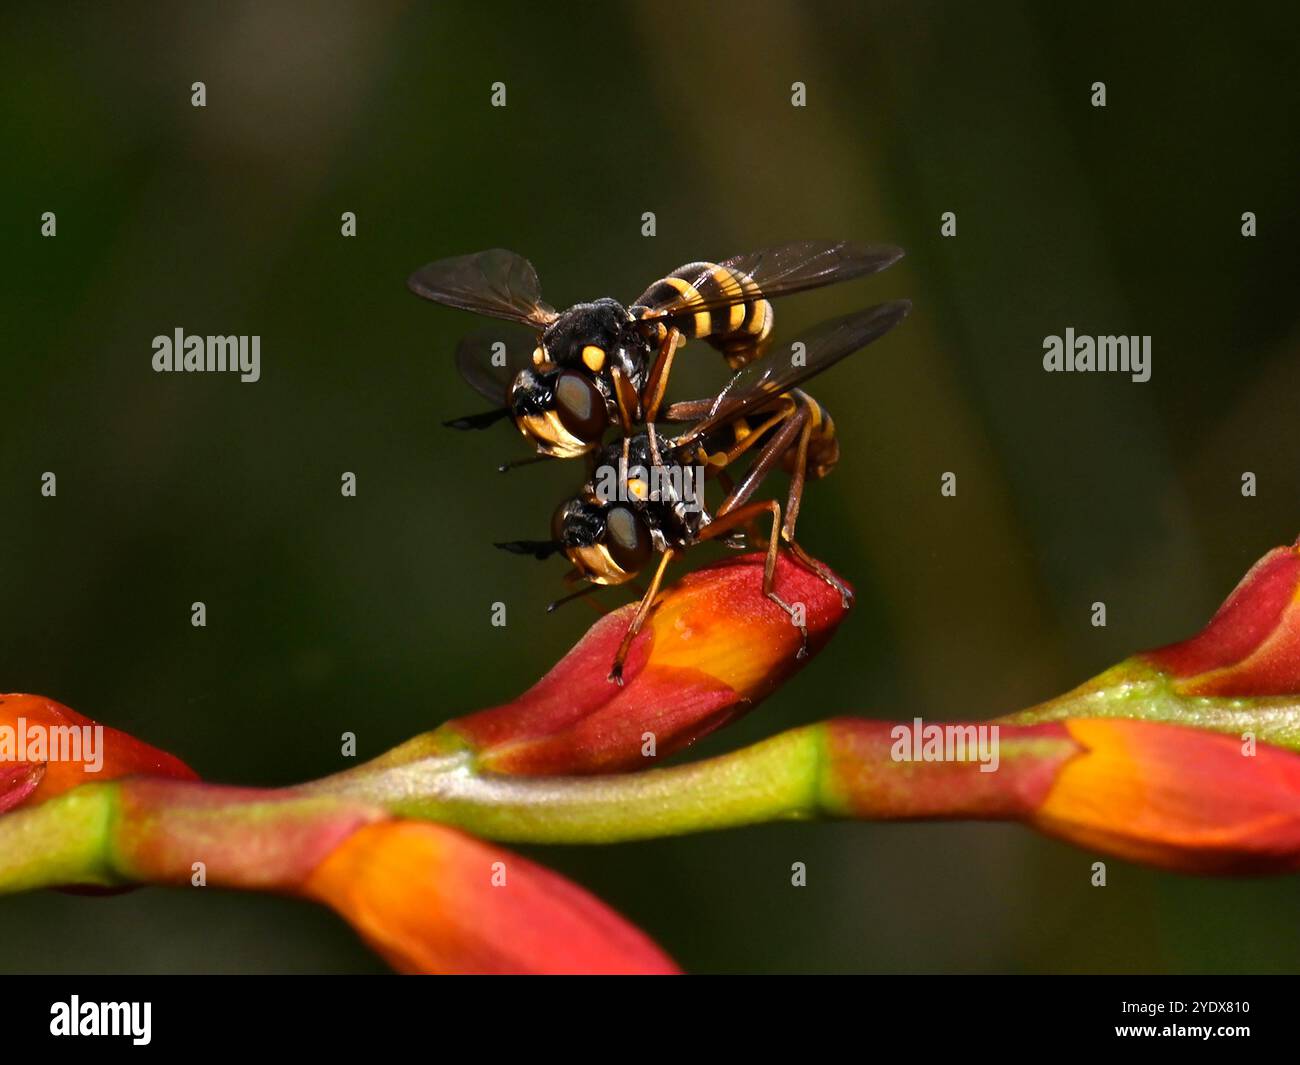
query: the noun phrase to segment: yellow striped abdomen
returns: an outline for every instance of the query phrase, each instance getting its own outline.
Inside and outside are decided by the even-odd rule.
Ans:
[[[667,317],[667,322],[688,338],[704,339],[722,352],[734,370],[760,356],[770,341],[773,323],[772,305],[764,298],[758,285],[746,275],[717,264],[697,262],[685,265],[651,286],[641,301],[651,307],[675,303],[685,304],[682,310]],[[727,300],[726,305],[691,311],[691,304],[708,302],[715,305],[720,297]]]
[[[840,449],[833,420],[821,404],[809,394],[800,390],[793,390],[789,395],[807,409],[812,426],[805,465],[807,479],[819,479],[828,475],[839,461]],[[788,472],[793,470],[796,452],[793,448],[784,458],[784,465]]]

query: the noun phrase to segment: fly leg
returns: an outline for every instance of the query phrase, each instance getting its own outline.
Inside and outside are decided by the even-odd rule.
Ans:
[[[674,550],[669,548],[664,551],[648,588],[637,607],[617,650],[608,680],[621,686],[623,682],[623,670],[626,658],[634,639],[641,629],[659,592],[666,569],[674,554]]]
[[[803,490],[806,482],[807,454],[813,426],[810,419],[805,421],[797,444],[782,534],[793,555],[809,569],[840,593],[842,605],[845,609],[851,607],[853,600],[852,590],[821,562],[813,557],[795,541],[794,534],[801,503]]]
[[[683,339],[680,331],[674,327],[668,327],[650,371],[646,392],[643,421],[651,422],[656,419],[666,391],[676,351]]]
[[[777,593],[774,588],[776,564],[781,540],[781,506],[774,499],[734,508],[702,529],[699,537],[700,541],[716,538],[739,526],[746,524],[766,512],[771,515],[772,522],[765,560],[763,579],[763,591],[766,596],[790,616],[792,623],[799,629],[801,636],[801,645],[797,656],[802,659],[807,656],[808,633],[806,625],[800,619],[798,612]]]

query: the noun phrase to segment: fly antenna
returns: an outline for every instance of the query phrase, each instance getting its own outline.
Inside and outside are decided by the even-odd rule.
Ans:
[[[498,472],[502,473],[506,473],[515,468],[534,464],[550,460],[552,456],[545,454],[536,455],[503,463],[498,466]]]
[[[548,613],[552,613],[562,606],[568,603],[588,595],[597,590],[599,586],[594,584],[590,584],[582,588],[559,598],[551,602],[546,609]]]
[[[510,414],[509,409],[504,407],[473,415],[470,415],[446,421],[442,423],[445,427],[461,430],[479,430],[484,429]]]
[[[530,555],[539,560],[545,560],[562,548],[562,544],[558,541],[550,540],[537,541],[533,540],[518,540],[520,541],[499,542],[492,545],[498,548],[513,553],[523,555]]]

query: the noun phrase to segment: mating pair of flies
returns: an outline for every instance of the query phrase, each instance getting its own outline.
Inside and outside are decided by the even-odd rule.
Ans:
[[[793,538],[805,482],[828,475],[840,456],[833,421],[822,406],[798,386],[891,330],[911,309],[907,300],[881,304],[825,322],[785,349],[772,347],[773,298],[879,272],[903,256],[895,247],[844,242],[798,242],[715,263],[691,262],[655,282],[627,308],[609,297],[557,312],[543,302],[536,272],[528,260],[500,248],[427,264],[408,279],[411,290],[432,301],[520,324],[533,332],[528,345],[508,344],[500,338],[469,337],[457,348],[457,368],[472,387],[495,404],[493,410],[446,423],[460,429],[481,429],[507,417],[536,448],[537,459],[589,457],[589,479],[578,494],[556,509],[549,540],[505,542],[498,547],[543,559],[561,551],[574,567],[566,579],[594,586],[622,584],[639,576],[659,554],[658,564],[617,651],[609,679],[621,683],[624,660],[656,598],[669,562],[695,544],[719,538],[733,547],[744,543],[743,530],[764,515],[771,519],[762,590],[808,635],[794,607],[777,593],[773,578],[780,544],[849,600],[849,589]],[[715,398],[664,404],[676,350],[687,339],[703,339],[719,350],[735,373]],[[697,482],[690,471],[703,468],[705,478],[718,480],[727,494],[712,513],[680,487]],[[778,465],[791,475],[785,511],[776,500],[750,501]],[[596,472],[617,470],[617,492],[597,490]],[[733,463],[751,453],[754,460],[737,481],[729,473]],[[619,436],[604,443],[611,427]]]

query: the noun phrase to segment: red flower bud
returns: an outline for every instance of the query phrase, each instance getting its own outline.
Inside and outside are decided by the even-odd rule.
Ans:
[[[1071,736],[1086,752],[1065,764],[1031,820],[1044,830],[1075,843],[1134,860],[1186,872],[1245,874],[1286,872],[1300,869],[1300,755],[1265,744],[1245,744],[1237,738],[1171,724],[1098,717],[1064,722]]]
[[[763,554],[749,554],[694,571],[663,592],[642,631],[631,646],[621,687],[608,680],[610,667],[634,606],[628,606],[605,617],[536,685],[513,702],[454,720],[443,728],[478,751],[483,769],[524,774],[575,774],[639,769],[684,747],[749,710],[795,672],[826,643],[846,613],[840,593],[815,574],[781,554],[774,587],[786,602],[803,608],[808,632],[808,656],[800,658],[801,636],[788,615],[762,593]]]
[[[1300,694],[1300,544],[1271,551],[1250,570],[1198,636],[1145,653],[1141,658],[1175,677],[1174,690],[1187,695],[1243,696]]]
[[[331,906],[355,926],[365,939],[399,971],[427,973],[674,974],[678,968],[649,938],[586,891],[557,874],[505,850],[437,824],[389,820],[357,829],[314,870],[301,893]]]
[[[875,819],[958,818],[1017,820],[1093,851],[1185,872],[1232,874],[1280,873],[1300,869],[1300,755],[1281,748],[1179,725],[1119,718],[1080,718],[1027,726],[943,722],[929,727],[951,738],[964,737],[956,751],[917,760],[912,742],[895,738],[914,734],[914,724],[838,719],[827,722],[821,795],[827,809],[845,816]],[[997,757],[981,760],[974,737],[981,727],[996,731]]]
[[[104,781],[131,775],[145,775],[194,780],[196,774],[177,758],[116,729],[100,725],[65,706],[44,697],[26,694],[0,694],[0,811],[22,803],[41,802],[81,784]]]

